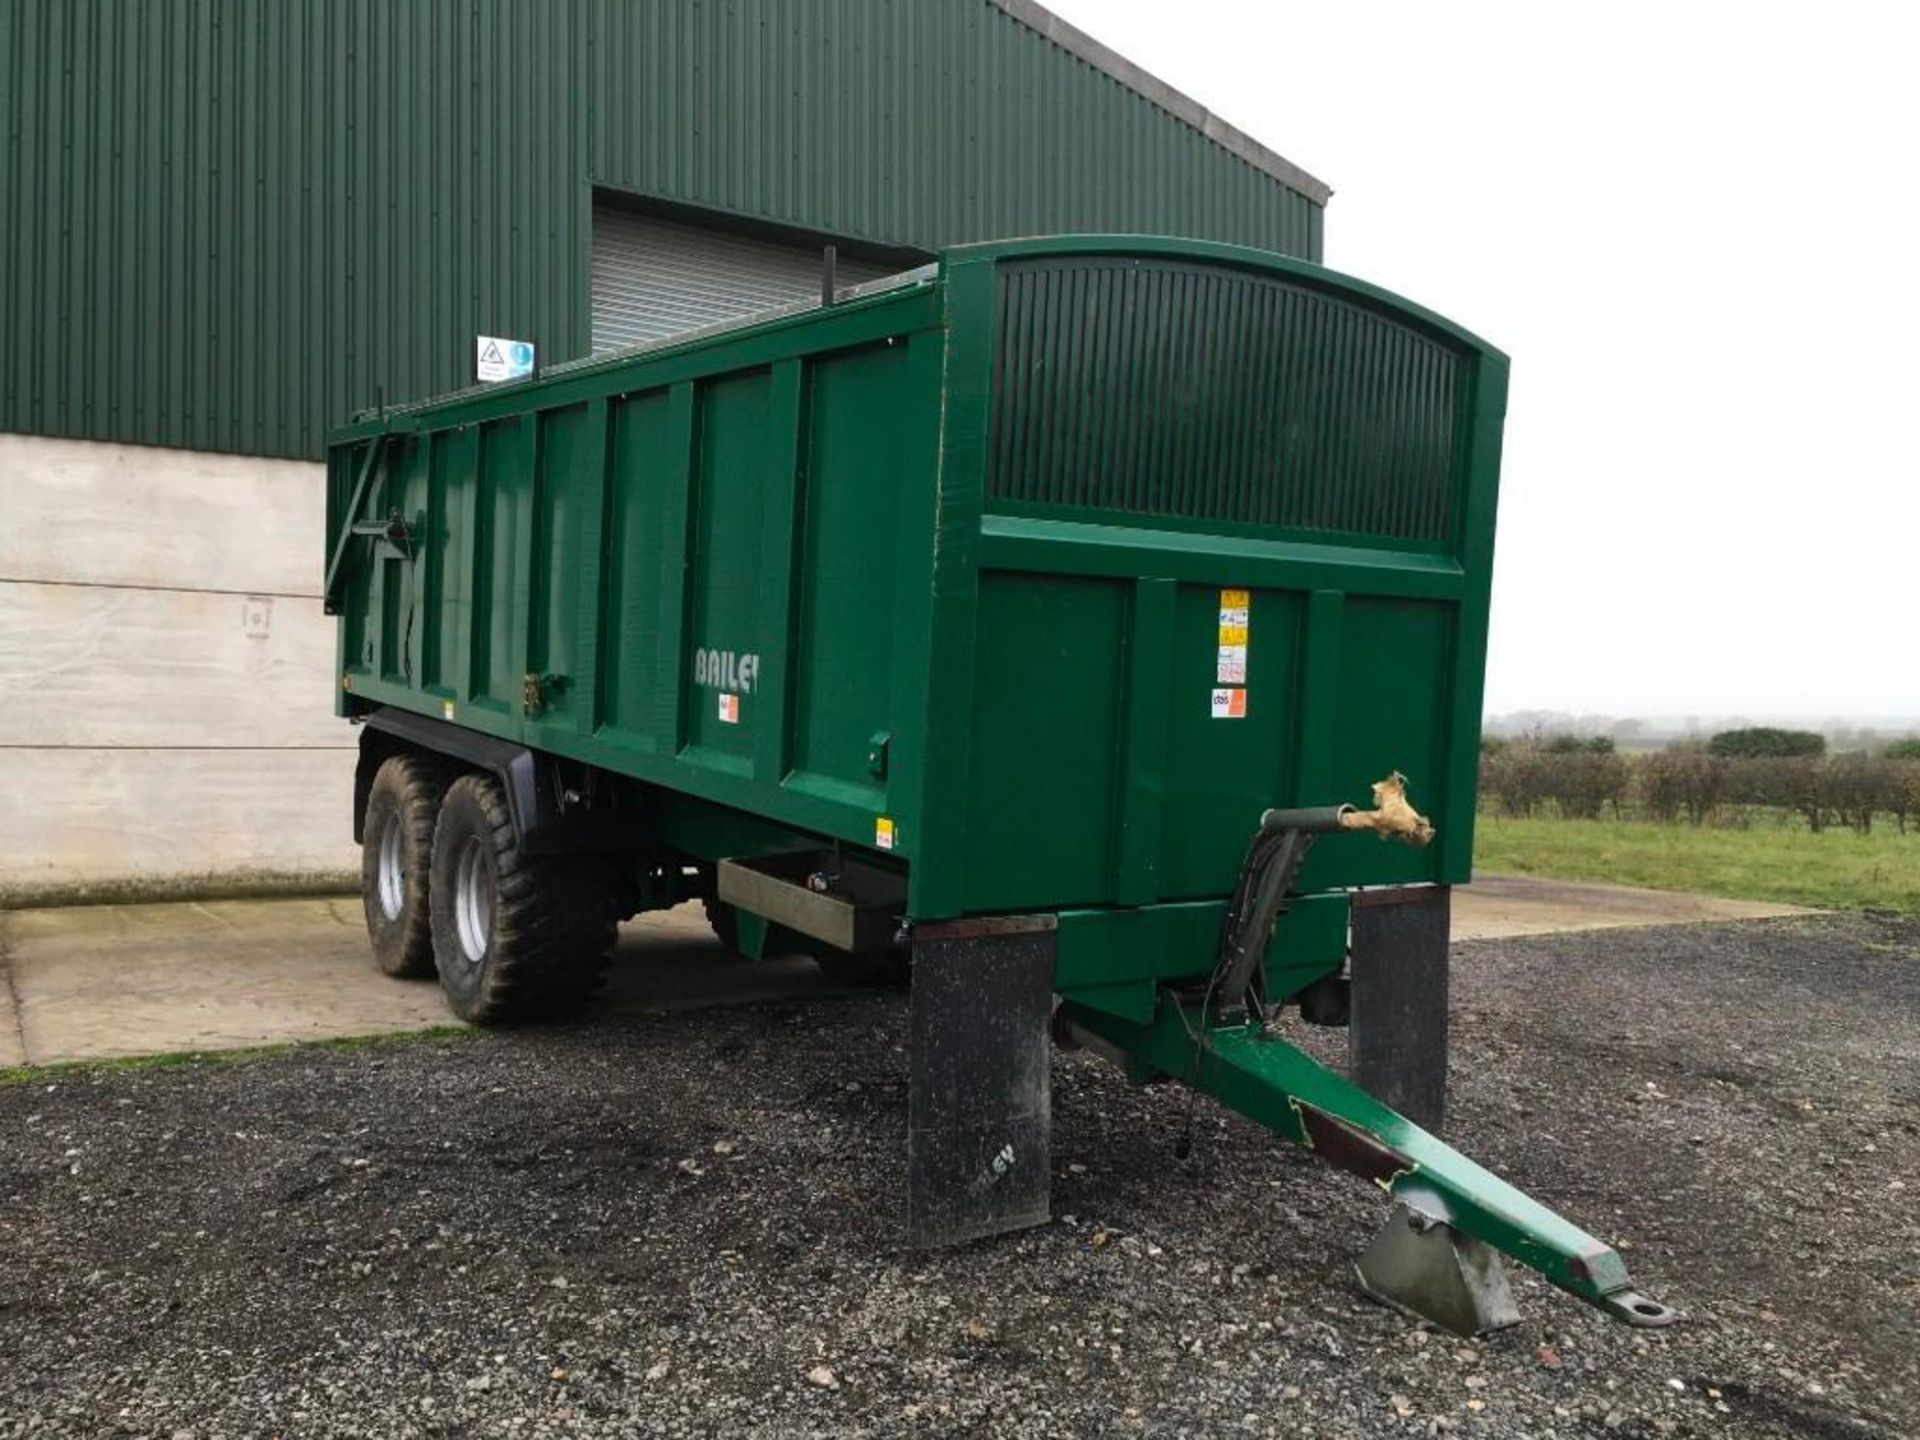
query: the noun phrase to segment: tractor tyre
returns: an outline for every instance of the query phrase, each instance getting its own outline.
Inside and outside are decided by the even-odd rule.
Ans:
[[[398,978],[429,978],[434,972],[430,903],[432,843],[437,814],[447,783],[444,769],[428,759],[400,753],[382,762],[370,787],[363,827],[362,880],[363,907],[374,957],[382,973]]]
[[[575,1010],[591,998],[604,979],[617,938],[614,871],[606,857],[591,855],[529,856],[521,849],[504,794],[493,777],[468,773],[447,789],[435,828],[430,889],[434,961],[450,1007],[460,1019],[482,1025],[553,1016]]]

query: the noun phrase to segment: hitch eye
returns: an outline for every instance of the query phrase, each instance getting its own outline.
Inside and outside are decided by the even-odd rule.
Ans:
[[[1672,1324],[1678,1317],[1677,1311],[1638,1292],[1623,1291],[1601,1297],[1603,1307],[1618,1318],[1635,1327],[1656,1328]]]

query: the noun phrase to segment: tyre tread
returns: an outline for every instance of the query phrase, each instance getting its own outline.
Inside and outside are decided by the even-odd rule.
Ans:
[[[434,950],[450,1005],[461,1018],[482,1025],[551,1016],[575,1010],[588,1001],[603,983],[618,936],[610,861],[599,855],[528,856],[520,848],[503,791],[492,777],[475,773],[463,776],[450,787],[443,805],[442,834],[436,838],[434,875],[448,886],[449,900],[434,903]],[[450,876],[454,846],[468,833],[480,833],[494,858],[496,903],[488,948],[476,985],[464,984],[466,962],[453,920]]]
[[[362,883],[363,903],[376,962],[384,973],[397,978],[429,978],[435,974],[431,920],[431,863],[434,829],[448,777],[444,767],[419,754],[403,753],[390,756],[379,766],[369,792],[368,812],[363,829]],[[382,813],[388,804],[399,808],[407,829],[411,857],[405,903],[398,921],[388,923],[378,908],[378,858]]]

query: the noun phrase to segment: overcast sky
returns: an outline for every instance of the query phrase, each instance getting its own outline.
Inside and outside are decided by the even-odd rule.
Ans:
[[[1424,303],[1482,335],[1512,356],[1487,706],[1631,714],[1920,716],[1920,331],[1920,9],[1900,4],[1740,5],[1298,4],[1225,0],[1046,0],[1050,7],[1331,185],[1325,261]]]

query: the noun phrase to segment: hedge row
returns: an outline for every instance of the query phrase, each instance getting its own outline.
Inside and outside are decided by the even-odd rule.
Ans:
[[[1877,814],[1891,817],[1904,834],[1910,816],[1920,816],[1920,761],[1854,753],[1831,756],[1731,757],[1715,754],[1705,745],[1683,744],[1632,757],[1606,749],[1568,747],[1547,742],[1518,742],[1487,750],[1482,756],[1480,786],[1481,803],[1498,813],[1519,816],[1556,812],[1565,818],[1637,817],[1656,822],[1704,824],[1717,817],[1744,816],[1759,807],[1796,812],[1814,832],[1838,825],[1869,833]]]

